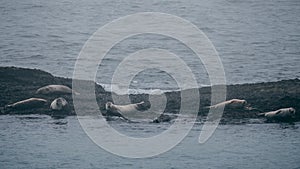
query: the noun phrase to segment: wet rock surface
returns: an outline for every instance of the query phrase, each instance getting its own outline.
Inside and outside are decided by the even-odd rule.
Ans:
[[[74,110],[72,94],[48,95],[36,94],[36,90],[46,85],[57,84],[72,87],[72,79],[52,76],[50,73],[35,69],[31,69],[11,67],[0,67],[0,91],[1,95],[0,100],[0,106],[1,114],[45,114],[53,116],[60,116],[77,115]],[[263,119],[257,115],[262,112],[266,112],[276,110],[282,108],[292,107],[296,109],[296,117],[293,121],[300,121],[300,80],[297,79],[274,82],[251,84],[228,85],[226,94],[227,100],[236,98],[246,100],[254,108],[253,110],[237,109],[230,109],[225,107],[221,122],[226,123],[247,122],[252,121],[246,119]],[[5,108],[6,105],[30,98],[41,98],[47,100],[47,104],[44,106],[36,108],[30,108],[19,110],[9,109]],[[199,89],[200,96],[200,105],[198,115],[200,119],[205,119],[210,109],[204,108],[211,105],[211,87],[204,87]],[[105,103],[112,100],[112,93],[105,91],[103,87],[93,82],[82,81],[85,83],[89,83],[95,86],[95,92],[98,108],[105,115]],[[167,104],[164,113],[170,113],[175,114],[179,112],[181,103],[181,92],[177,91],[172,92],[166,92]],[[50,105],[53,100],[58,97],[62,97],[66,99],[69,105],[68,110],[58,111],[50,110]],[[149,94],[140,94],[132,95],[128,95],[132,103],[137,103],[143,101],[147,104],[149,104]],[[81,104],[89,103],[93,98],[87,97]],[[184,101],[193,102],[194,100],[185,99]],[[118,97],[128,97],[127,95],[115,96]],[[169,118],[162,115],[163,119],[167,119]]]

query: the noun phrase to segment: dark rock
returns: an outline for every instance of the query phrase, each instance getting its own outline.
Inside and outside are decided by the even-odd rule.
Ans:
[[[52,84],[60,84],[72,87],[72,79],[52,76],[50,73],[35,69],[31,69],[11,67],[0,67],[0,91],[1,95],[0,100],[0,108],[1,114],[44,114],[61,116],[72,115],[76,115],[74,108],[72,94],[56,95],[39,95],[35,94],[36,90],[41,87]],[[227,85],[227,100],[236,98],[237,99],[244,99],[256,109],[250,110],[239,110],[225,109],[223,115],[222,119],[228,123],[233,119],[259,118],[257,114],[260,112],[265,112],[279,109],[281,108],[292,107],[296,109],[296,117],[295,122],[300,120],[300,79],[295,79],[293,80],[285,80],[277,82],[259,83],[255,84]],[[8,111],[4,110],[4,106],[18,101],[27,99],[32,97],[36,97],[46,99],[49,104],[57,97],[64,97],[68,102],[70,107],[69,110],[61,112],[55,112],[49,109],[50,104],[42,108],[27,110],[20,110]],[[95,93],[99,111],[104,112],[105,108],[105,103],[112,100],[112,93],[105,91],[103,87],[93,82],[82,81],[82,83],[89,83],[90,85],[95,87]],[[173,92],[166,92],[167,104],[164,113],[170,113],[177,114],[180,109],[181,102],[180,91],[175,91]],[[199,88],[200,96],[199,118],[205,118],[209,110],[204,108],[206,106],[210,106],[211,100],[211,88],[209,87]],[[131,102],[136,103],[143,101],[145,102],[145,109],[150,107],[148,94],[137,94],[135,95],[129,95]],[[92,98],[87,97],[80,103],[82,104],[89,103]],[[117,96],[118,97],[128,97],[127,95]],[[190,102],[194,100],[186,100]]]
[[[151,122],[155,123],[170,122],[175,119],[176,119],[177,116],[175,115],[170,115],[162,114]]]

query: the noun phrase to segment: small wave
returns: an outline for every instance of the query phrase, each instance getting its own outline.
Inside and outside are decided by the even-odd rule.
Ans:
[[[44,59],[45,57],[45,56],[38,54],[30,56],[27,58],[32,59]]]
[[[169,92],[180,91],[180,89],[146,89],[128,89],[119,85],[114,84],[109,84],[97,83],[97,84],[102,86],[106,90],[104,91],[113,92],[119,95],[134,94],[145,94],[156,95],[160,95],[164,93]],[[206,85],[202,84],[198,86],[201,88],[202,87],[208,87],[211,85]]]
[[[58,35],[51,34],[47,36],[50,38],[62,38],[62,36]]]
[[[38,115],[33,114],[29,115],[22,115],[16,116],[17,118],[22,119],[34,120],[39,119],[44,119],[51,118],[49,116],[45,115]]]
[[[106,91],[113,92],[117,94],[121,95],[130,94],[147,94],[156,95],[160,95],[166,92],[177,91],[179,90],[175,90],[169,89],[171,90],[152,89],[130,89],[126,90],[126,88],[118,85],[112,84],[106,84],[96,83],[102,86]],[[113,88],[113,91],[112,90]]]
[[[30,9],[31,10],[35,8],[43,8],[44,6],[40,4],[24,4],[23,10],[24,9]]]
[[[164,93],[171,92],[181,91],[179,90],[181,89],[158,89],[160,88],[152,89],[128,89],[124,86],[122,86],[114,84],[110,85],[112,84],[96,83],[104,88],[104,90],[109,92],[113,92],[119,95],[134,94],[143,94],[156,95],[160,95]],[[198,86],[200,87],[199,88],[205,87],[209,87],[212,85],[208,85],[202,84]]]
[[[31,8],[41,8],[45,6],[42,5],[32,5]]]
[[[22,34],[20,35],[19,36],[19,37],[24,38],[36,38],[40,36],[39,34]]]

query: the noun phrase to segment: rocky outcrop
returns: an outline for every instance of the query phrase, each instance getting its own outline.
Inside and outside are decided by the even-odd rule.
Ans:
[[[60,115],[76,115],[74,110],[72,96],[71,94],[59,95],[43,95],[35,93],[38,88],[52,84],[60,84],[72,87],[72,79],[52,76],[50,73],[35,69],[31,69],[11,67],[0,67],[0,94],[1,92],[0,102],[1,114],[37,114]],[[274,82],[251,84],[227,85],[227,100],[236,98],[240,99],[244,99],[256,109],[251,110],[242,110],[224,109],[223,121],[229,121],[233,119],[258,118],[258,113],[270,111],[288,107],[292,107],[296,109],[296,121],[300,120],[300,80],[297,79]],[[33,109],[15,110],[6,110],[5,106],[12,103],[22,100],[27,99],[32,97],[41,98],[48,100],[48,104],[43,107]],[[166,92],[167,102],[165,113],[171,113],[175,114],[179,112],[181,100],[179,91],[175,91],[173,92]],[[209,110],[203,107],[210,106],[210,102],[211,92],[210,87],[205,87],[198,89],[200,93],[200,105],[198,114],[200,118],[205,118]],[[95,85],[95,90],[96,98],[99,108],[103,112],[105,112],[105,103],[108,101],[112,101],[111,93],[104,90],[103,87],[93,82],[83,82],[86,83],[91,83]],[[51,101],[58,97],[62,97],[66,99],[70,106],[69,110],[60,112],[54,111],[49,108]],[[148,102],[149,94],[138,94],[136,95],[129,95],[132,102],[135,103],[142,101]],[[123,95],[117,97],[128,97]]]

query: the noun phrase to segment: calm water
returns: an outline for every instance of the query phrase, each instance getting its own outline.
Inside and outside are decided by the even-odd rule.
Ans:
[[[75,62],[80,51],[85,42],[97,29],[113,20],[126,15],[138,12],[160,12],[172,14],[181,17],[190,21],[202,30],[210,39],[218,52],[223,63],[228,84],[276,81],[284,79],[300,78],[300,0],[294,0],[240,0],[221,0],[217,1],[203,0],[178,1],[174,0],[164,1],[156,0],[152,1],[140,0],[133,1],[89,0],[21,0],[0,0],[0,7],[0,66],[16,66],[42,69],[59,76],[72,77]],[[152,158],[135,160],[118,157],[107,152],[97,146],[86,136],[75,117],[69,117],[65,119],[53,119],[47,116],[0,116],[0,168],[300,168],[300,144],[299,123],[295,125],[265,124],[233,125],[221,125],[211,139],[203,145],[199,145],[197,141],[202,125],[196,125],[184,141],[169,152]],[[133,52],[151,47],[166,49],[180,56],[192,70],[197,78],[199,84],[210,85],[207,75],[201,63],[189,49],[179,42],[171,38],[155,35],[145,34],[128,38],[115,46],[106,56],[99,68],[96,81],[102,84],[109,84],[113,73],[120,61]],[[163,72],[158,70],[145,70],[136,77],[132,84],[132,88],[145,88],[176,89],[176,85],[173,79]],[[122,132],[133,133],[137,136],[144,136],[167,128],[170,124],[140,124],[114,123],[115,127]]]
[[[0,116],[0,128],[1,132],[0,143],[0,162],[1,168],[129,168],[217,168],[300,168],[300,163],[299,159],[300,151],[300,124],[291,125],[269,124],[227,125],[220,125],[208,142],[202,145],[198,144],[197,140],[202,126],[196,124],[185,140],[170,151],[155,157],[143,159],[129,159],[116,156],[105,151],[92,142],[83,131],[80,126],[76,117],[69,117],[65,119],[53,119],[48,116]],[[135,135],[142,135],[154,133],[168,128],[169,124],[147,124],[143,123],[139,124],[117,123],[119,132],[126,132]]]
[[[210,1],[204,0],[179,1],[175,0],[163,1],[158,0],[150,1],[130,0],[126,1],[92,0],[83,1],[77,0],[55,0],[51,1],[41,0],[25,0],[21,1],[11,0],[1,0],[0,5],[0,33],[0,48],[1,66],[7,66],[11,65],[24,67],[37,68],[48,71],[56,75],[67,77],[72,77],[74,64],[79,53],[85,42],[97,29],[113,20],[126,15],[138,12],[162,12],[171,14],[181,17],[190,21],[202,30],[211,40],[219,54],[225,69],[227,83],[236,83],[276,81],[283,79],[300,78],[300,70],[299,66],[300,60],[300,0],[264,0],[247,0],[243,1],[231,0]],[[196,76],[199,84],[209,85],[206,73],[200,62],[189,49],[175,40],[157,35],[142,35],[129,38],[115,46],[108,54],[109,59],[104,60],[99,69],[96,81],[103,84],[108,84],[115,69],[122,59],[131,53],[141,49],[145,49],[150,47],[167,49],[184,59]],[[162,71],[145,71],[134,82],[133,86],[140,88],[174,88],[175,82]]]

